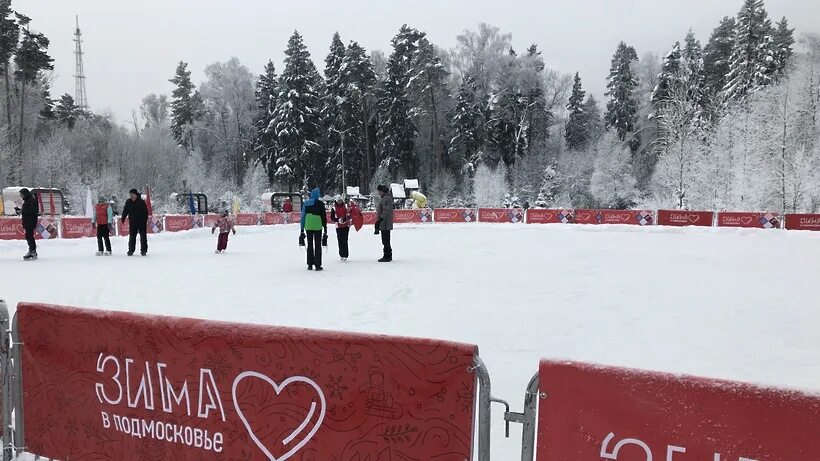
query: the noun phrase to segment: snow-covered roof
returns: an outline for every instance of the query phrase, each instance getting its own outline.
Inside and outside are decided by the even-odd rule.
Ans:
[[[405,179],[404,182],[404,188],[407,189],[419,189],[419,180],[417,179]]]
[[[390,189],[392,194],[394,198],[405,198],[406,196],[405,190],[402,184],[390,184]]]

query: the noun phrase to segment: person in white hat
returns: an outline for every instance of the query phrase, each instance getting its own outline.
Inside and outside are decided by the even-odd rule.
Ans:
[[[349,247],[348,242],[351,220],[349,210],[340,194],[334,197],[334,205],[331,209],[331,221],[336,222],[336,229],[339,252],[339,255],[342,261],[346,261],[349,256]]]

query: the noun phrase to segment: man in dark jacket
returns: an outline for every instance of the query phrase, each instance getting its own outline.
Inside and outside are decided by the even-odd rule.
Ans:
[[[376,234],[381,234],[381,238],[384,248],[384,253],[383,258],[379,259],[379,262],[392,262],[393,255],[391,243],[391,232],[393,228],[394,200],[389,188],[385,185],[378,185],[377,190],[380,197],[376,207],[377,218],[376,229]]]
[[[321,193],[317,187],[311,192],[310,197],[303,205],[301,217],[301,233],[299,239],[300,246],[304,246],[307,237],[307,260],[308,270],[322,271],[322,246],[327,246],[327,217],[324,203],[320,199]]]
[[[146,204],[141,195],[135,188],[129,191],[130,197],[126,202],[124,206],[121,218],[124,226],[125,219],[129,219],[129,235],[128,256],[132,256],[135,252],[137,235],[140,235],[140,252],[142,256],[146,256],[148,251],[147,233],[148,209]]]
[[[22,223],[25,233],[25,238],[28,244],[29,251],[23,258],[25,261],[38,259],[36,243],[34,236],[34,232],[37,226],[39,213],[37,198],[27,188],[23,188],[19,191],[23,202],[20,212],[22,219]]]

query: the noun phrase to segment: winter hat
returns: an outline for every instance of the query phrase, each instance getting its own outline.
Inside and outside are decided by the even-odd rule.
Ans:
[[[138,189],[131,189],[129,192],[129,194],[133,194],[137,196],[138,197],[142,196],[141,195],[137,190]]]
[[[387,193],[389,190],[387,186],[385,185],[378,185],[377,190],[381,192]]]
[[[337,194],[337,195],[334,196],[334,201],[337,202],[341,202],[343,201],[342,196]]]
[[[31,195],[31,193],[29,189],[25,188],[21,188],[19,192],[20,194],[26,198],[30,197]]]

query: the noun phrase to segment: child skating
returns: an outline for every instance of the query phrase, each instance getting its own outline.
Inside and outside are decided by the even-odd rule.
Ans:
[[[228,216],[228,212],[226,210],[215,223],[212,228],[212,235],[219,227],[219,235],[217,243],[217,248],[215,252],[216,254],[225,253],[227,249],[228,241],[230,233],[236,234],[236,231],[231,221]]]

